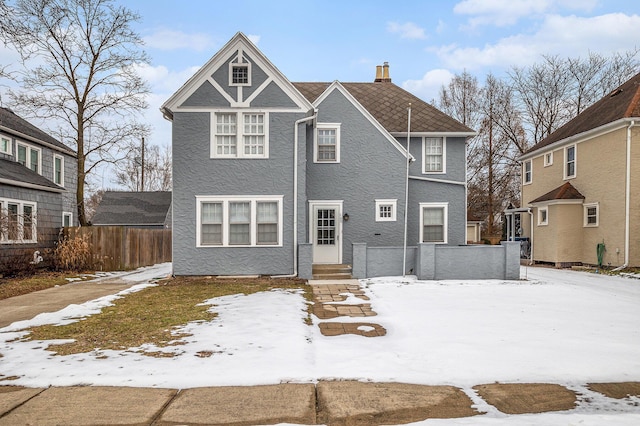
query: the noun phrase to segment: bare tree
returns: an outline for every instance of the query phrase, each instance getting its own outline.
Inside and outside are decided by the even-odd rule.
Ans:
[[[63,141],[71,140],[77,151],[78,159],[77,193],[78,219],[81,225],[87,225],[84,202],[85,184],[90,173],[102,162],[114,162],[123,156],[131,138],[138,139],[148,129],[136,121],[139,112],[146,108],[147,85],[137,73],[137,65],[149,63],[148,55],[139,47],[143,44],[140,37],[130,26],[141,18],[125,7],[116,5],[113,0],[18,0],[11,2],[0,0],[0,39],[17,50],[21,57],[22,67],[16,73],[22,90],[8,92],[16,108],[36,117],[53,121],[59,128],[59,134]]]
[[[97,208],[102,200],[105,190],[103,189],[99,189],[90,193],[92,194],[86,199],[85,204],[85,209],[86,217],[87,221],[91,221],[96,212]]]
[[[115,183],[128,189],[134,191],[168,191],[172,189],[171,154],[170,148],[166,147],[162,151],[158,145],[144,146],[140,145],[131,149],[131,155],[124,160],[118,163],[116,173],[116,179]]]

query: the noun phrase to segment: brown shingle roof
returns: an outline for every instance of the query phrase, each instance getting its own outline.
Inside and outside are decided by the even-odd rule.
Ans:
[[[577,200],[586,198],[569,182],[566,182],[561,186],[535,199],[530,202],[531,204],[540,202],[556,200]]]
[[[439,132],[472,133],[473,130],[398,86],[390,82],[376,82],[372,83],[340,83],[388,132],[407,132],[407,113],[408,103],[412,104],[411,127],[411,132]],[[292,83],[310,102],[313,102],[329,87],[330,83]]]
[[[524,154],[527,154],[545,147],[553,143],[567,138],[599,127],[623,118],[640,117],[640,72],[609,94],[598,101],[534,146]]]

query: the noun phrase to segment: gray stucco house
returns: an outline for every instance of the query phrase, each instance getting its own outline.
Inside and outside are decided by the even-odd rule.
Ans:
[[[28,266],[36,250],[46,264],[51,260],[50,252],[58,238],[60,228],[64,226],[74,226],[77,222],[75,197],[77,177],[77,155],[73,150],[6,108],[0,106],[0,273],[8,272]]]
[[[173,160],[173,266],[175,275],[297,275],[309,279],[311,264],[351,264],[355,245],[362,243],[378,247],[403,247],[407,157],[411,158],[408,186],[408,245],[424,242],[458,246],[466,243],[466,139],[475,134],[472,130],[391,82],[388,65],[377,67],[375,81],[368,83],[291,83],[242,33],[238,33],[171,97],[161,107],[163,115],[172,122]],[[411,103],[410,152],[407,152],[408,110]]]

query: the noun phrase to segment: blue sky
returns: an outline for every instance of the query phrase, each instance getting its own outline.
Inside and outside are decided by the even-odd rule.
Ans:
[[[140,13],[143,20],[134,27],[144,38],[153,64],[141,70],[151,85],[150,108],[144,119],[155,128],[149,142],[160,145],[170,145],[170,123],[163,119],[159,111],[160,105],[238,31],[244,32],[290,81],[373,81],[376,66],[388,60],[392,81],[427,101],[437,97],[438,89],[455,74],[466,70],[482,80],[490,71],[499,77],[512,67],[532,64],[544,54],[566,57],[586,56],[589,51],[608,54],[640,47],[640,2],[625,0],[521,0],[395,1],[391,0],[255,1],[234,2],[214,0],[118,0],[124,5]],[[0,64],[10,62],[14,55],[0,46]]]

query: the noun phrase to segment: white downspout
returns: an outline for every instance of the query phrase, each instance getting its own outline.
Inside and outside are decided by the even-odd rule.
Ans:
[[[317,115],[317,109],[314,109],[313,115],[296,120],[294,124],[294,147],[293,158],[294,162],[293,171],[293,176],[294,180],[293,185],[293,266],[293,273],[289,275],[283,275],[271,276],[274,278],[284,278],[297,277],[298,273],[298,260],[297,256],[298,252],[297,248],[298,210],[298,128],[301,123],[316,119]]]
[[[408,106],[407,131],[407,154],[406,169],[405,192],[404,219],[404,231],[403,254],[403,258],[402,273],[403,279],[406,275],[406,268],[407,246],[407,236],[408,214],[408,208],[409,210],[408,202],[409,194],[408,196],[409,184],[409,176],[411,159],[410,148],[411,126],[411,102]]]
[[[630,191],[631,183],[630,185],[631,173],[631,130],[635,125],[635,121],[632,120],[627,128],[626,149],[626,171],[625,194],[625,247],[624,264],[613,270],[616,271],[626,268],[629,264],[630,236]]]
[[[529,264],[530,266],[534,264],[534,258],[533,260],[534,250],[534,220],[533,213],[532,209],[529,209],[528,211],[530,218],[530,260]]]

